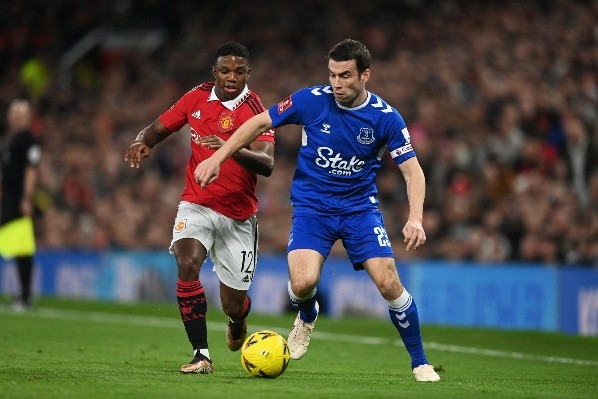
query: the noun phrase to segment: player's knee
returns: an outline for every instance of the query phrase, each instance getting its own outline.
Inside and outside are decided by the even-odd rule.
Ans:
[[[314,287],[312,286],[305,286],[297,290],[294,290],[294,294],[295,293],[297,297],[302,298],[311,297],[314,290]]]
[[[199,270],[201,263],[200,259],[194,256],[184,255],[180,255],[176,257],[177,261],[179,278],[189,281],[192,279],[199,279]]]
[[[312,297],[315,294],[316,288],[315,284],[312,283],[307,280],[301,279],[297,279],[297,280],[289,282],[289,295],[291,299],[296,301],[300,299]]]
[[[380,293],[385,300],[393,300],[399,297],[403,291],[403,287],[399,281],[395,281],[389,280],[387,281],[380,282],[377,286]]]

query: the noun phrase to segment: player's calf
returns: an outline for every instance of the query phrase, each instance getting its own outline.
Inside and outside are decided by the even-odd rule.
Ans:
[[[246,338],[247,334],[247,324],[246,319],[239,322],[234,322],[229,318],[227,322],[227,328],[226,335],[227,345],[230,351],[237,351],[241,348],[243,343]]]

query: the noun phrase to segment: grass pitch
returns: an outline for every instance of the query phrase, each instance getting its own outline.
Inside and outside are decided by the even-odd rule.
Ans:
[[[281,377],[272,380],[252,378],[245,374],[240,363],[240,352],[228,352],[225,341],[225,317],[219,309],[209,309],[208,316],[210,351],[215,367],[213,375],[181,375],[178,368],[192,356],[175,303],[146,303],[133,305],[40,298],[34,311],[13,314],[7,307],[0,307],[0,398],[215,398],[272,399],[374,398],[594,398],[598,391],[598,338],[588,338],[549,333],[517,332],[432,326],[421,326],[429,361],[440,368],[442,381],[438,383],[416,383],[411,373],[409,358],[389,320],[355,318],[331,319],[320,317],[308,352],[302,360],[292,362]],[[275,330],[286,336],[295,314],[277,316],[252,314],[249,320],[249,332],[265,329]]]

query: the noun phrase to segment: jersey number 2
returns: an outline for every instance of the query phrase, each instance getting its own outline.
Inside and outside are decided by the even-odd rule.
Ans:
[[[252,277],[255,269],[255,262],[254,255],[253,251],[241,251],[243,256],[242,264],[241,267],[241,271],[248,274]]]
[[[390,247],[391,245],[390,240],[389,240],[385,229],[382,227],[377,226],[374,229],[375,234],[377,234],[378,242],[381,247],[386,246]]]

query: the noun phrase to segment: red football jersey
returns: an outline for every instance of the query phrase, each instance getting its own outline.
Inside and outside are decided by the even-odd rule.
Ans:
[[[222,103],[213,92],[214,82],[201,84],[188,92],[169,109],[160,116],[160,120],[171,131],[179,131],[187,122],[191,129],[190,143],[192,151],[186,170],[186,185],[181,196],[182,200],[206,206],[223,215],[238,220],[245,220],[256,213],[258,202],[256,194],[257,175],[249,171],[231,157],[222,164],[218,178],[203,189],[196,182],[193,175],[196,167],[201,161],[207,158],[216,151],[198,144],[197,138],[203,136],[216,135],[224,140],[228,139],[241,124],[253,116],[265,110],[258,96],[246,87],[237,98]],[[274,142],[274,132],[272,129],[259,136],[256,140]]]

